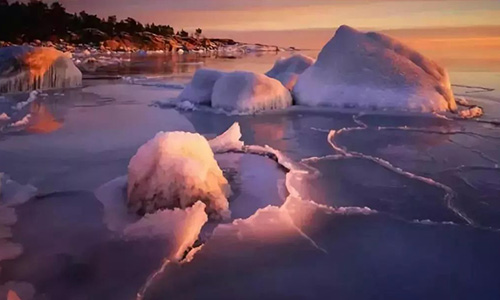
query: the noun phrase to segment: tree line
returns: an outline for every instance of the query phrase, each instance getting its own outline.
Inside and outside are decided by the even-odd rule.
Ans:
[[[0,0],[0,40],[18,43],[21,42],[29,42],[37,39],[44,41],[50,40],[55,41],[59,39],[70,40],[75,39],[75,37],[83,37],[89,29],[96,29],[104,33],[109,36],[115,36],[123,32],[129,33],[131,35],[145,31],[165,36],[171,36],[175,34],[174,28],[168,25],[157,25],[153,23],[144,25],[140,22],[130,17],[123,20],[118,20],[116,16],[110,16],[107,18],[100,18],[96,15],[90,14],[84,11],[72,14],[67,12],[64,6],[58,2],[54,2],[49,5],[39,0],[32,0],[27,3],[17,2],[10,3],[6,0]],[[176,33],[183,37],[189,36],[188,32],[182,30]],[[202,33],[202,29],[197,29],[195,34],[198,36]]]

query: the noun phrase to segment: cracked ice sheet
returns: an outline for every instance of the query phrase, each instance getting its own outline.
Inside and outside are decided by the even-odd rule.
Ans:
[[[178,266],[168,266],[161,279],[152,287],[144,299],[266,299],[275,298],[316,299],[327,298],[334,295],[340,299],[365,299],[377,297],[387,299],[403,297],[407,299],[429,299],[466,298],[472,295],[480,297],[497,294],[500,290],[493,277],[500,262],[490,260],[500,249],[497,233],[480,231],[475,229],[450,225],[427,225],[407,223],[393,219],[383,214],[375,214],[359,209],[336,210],[309,202],[288,203],[284,208],[270,207],[261,210],[249,219],[236,221],[232,224],[219,226],[212,237],[194,257],[191,262]],[[450,280],[468,284],[458,285],[452,290],[448,288]],[[467,240],[474,244],[466,243],[457,243],[457,240]],[[447,269],[447,276],[442,276],[441,270]],[[294,213],[288,214],[293,206]]]

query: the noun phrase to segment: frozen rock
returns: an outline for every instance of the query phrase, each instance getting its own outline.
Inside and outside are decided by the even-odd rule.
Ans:
[[[219,108],[233,112],[248,113],[252,113],[260,111],[276,109],[282,109],[292,105],[292,100],[290,92],[277,80],[262,74],[240,71],[224,74],[215,84],[212,96],[212,107]]]
[[[311,106],[344,106],[366,108],[376,108],[423,111],[439,111],[456,110],[456,104],[451,89],[448,74],[441,66],[412,49],[392,38],[375,32],[363,33],[347,26],[341,26],[333,37],[321,51],[315,64],[300,75],[293,91],[297,104]]]
[[[131,211],[139,213],[151,213],[161,209],[187,208],[191,206],[198,201],[205,203],[207,212],[211,217],[228,217],[230,213],[228,207],[228,198],[231,193],[230,187],[215,159],[214,154],[207,140],[202,135],[184,132],[160,132],[155,137],[140,148],[135,156],[131,159],[128,170],[128,206]]]
[[[280,81],[284,86],[290,90],[292,90],[295,85],[299,75],[301,74],[308,68],[315,63],[314,59],[302,54],[295,54],[295,55],[285,58],[278,59],[275,63],[272,69],[265,74],[272,78],[274,78]]]
[[[13,46],[0,49],[0,93],[19,92],[29,91],[39,89],[68,88],[81,86],[82,82],[82,74],[67,55],[53,48],[37,48],[26,46]]]
[[[220,71],[209,69],[200,69],[196,71],[190,84],[187,85],[178,98],[179,101],[188,101],[192,103],[199,104],[210,104],[211,102],[212,91],[217,80],[225,73]]]

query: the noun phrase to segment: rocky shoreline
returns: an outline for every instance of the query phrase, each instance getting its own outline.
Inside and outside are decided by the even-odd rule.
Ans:
[[[60,39],[54,38],[50,41],[43,41],[37,40],[27,43],[15,43],[0,41],[0,47],[5,47],[17,45],[27,45],[35,47],[52,47],[62,52],[91,54],[92,53],[110,53],[114,52],[131,53],[184,53],[188,52],[197,53],[215,52],[226,53],[276,52],[285,51],[293,51],[298,50],[293,47],[286,48],[273,45],[253,44],[238,42],[232,39],[218,38],[206,38],[186,37],[178,35],[165,36],[145,31],[134,34],[123,32],[115,36],[110,36],[100,30],[89,28],[85,30],[85,35],[81,36],[74,34],[66,39]]]

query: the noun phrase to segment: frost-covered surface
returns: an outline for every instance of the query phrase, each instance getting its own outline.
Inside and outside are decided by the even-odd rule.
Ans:
[[[376,32],[363,33],[347,26],[341,26],[333,37],[321,51],[315,64],[300,75],[293,92],[297,104],[311,106],[324,106],[374,108],[423,111],[439,111],[456,110],[456,104],[451,89],[448,74],[441,66],[412,49],[390,37]]]
[[[35,48],[27,46],[13,46],[0,49],[0,93],[22,92],[40,89],[67,88],[82,86],[82,75],[69,56],[52,48]]]
[[[127,191],[129,208],[132,212],[145,213],[152,213],[160,209],[187,208],[200,200],[207,205],[207,212],[214,217],[226,217],[230,215],[227,197],[232,193],[227,181],[224,177],[214,158],[214,154],[207,140],[202,135],[184,132],[160,132],[155,137],[140,148],[135,156],[131,159],[128,170],[128,186]]]
[[[188,101],[192,103],[199,104],[210,104],[213,90],[215,84],[218,79],[226,73],[220,71],[209,69],[198,69],[195,73],[192,79],[191,83],[189,83],[178,97],[178,101]]]
[[[215,84],[212,96],[212,107],[219,108],[232,112],[251,113],[268,110],[285,108],[292,105],[292,98],[289,91],[277,80],[266,76],[266,75],[249,72],[238,71],[226,74],[219,79]]]
[[[279,80],[284,86],[290,90],[292,90],[295,85],[299,75],[301,74],[308,68],[315,63],[315,59],[302,54],[295,54],[287,58],[281,58],[276,61],[272,69],[267,72],[266,75],[272,78]]]

